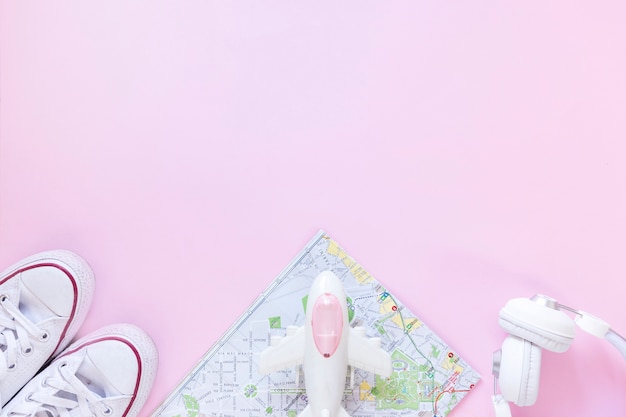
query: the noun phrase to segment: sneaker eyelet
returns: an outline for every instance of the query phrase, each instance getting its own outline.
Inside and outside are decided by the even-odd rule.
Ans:
[[[48,378],[44,378],[41,382],[41,386],[44,387],[48,387],[50,386],[48,382]]]
[[[16,367],[16,363],[13,363],[9,365],[8,364],[7,369],[10,371],[14,370]]]
[[[60,370],[66,367],[67,367],[68,363],[68,362],[65,361],[58,364],[58,369]]]
[[[28,356],[32,354],[33,350],[33,348],[31,347],[26,347],[28,348],[24,348],[22,351],[23,356]]]
[[[3,303],[9,300],[9,296],[8,296],[4,294],[0,295],[0,303]]]
[[[50,340],[49,333],[46,331],[45,331],[38,337],[39,341],[44,342],[46,342]]]
[[[32,395],[34,394],[31,392],[26,395],[25,400],[27,402],[33,402]]]
[[[107,416],[111,415],[112,411],[113,411],[112,408],[106,405],[102,412],[102,415]]]

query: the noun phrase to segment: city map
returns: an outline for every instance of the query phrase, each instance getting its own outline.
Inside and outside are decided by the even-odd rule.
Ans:
[[[201,359],[198,364],[154,412],[151,417],[297,417],[307,404],[303,373],[299,367],[266,375],[259,375],[257,363],[259,353],[269,346],[272,336],[285,336],[288,326],[300,326],[304,325],[306,300],[311,284],[319,273],[326,270],[332,270],[342,281],[346,292],[350,325],[365,327],[367,337],[381,338],[381,347],[391,354],[393,371],[391,377],[385,378],[357,369],[348,372],[344,394],[344,407],[349,415],[356,417],[387,417],[396,416],[439,417],[446,416],[476,384],[481,377],[465,361],[380,283],[352,258],[328,235],[321,230],[227,332]]]

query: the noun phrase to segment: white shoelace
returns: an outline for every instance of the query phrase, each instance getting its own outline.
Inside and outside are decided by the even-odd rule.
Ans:
[[[104,399],[89,389],[75,374],[66,361],[57,364],[53,375],[43,380],[40,389],[27,395],[25,402],[19,405],[10,412],[8,416],[24,416],[37,417],[41,416],[58,417],[69,417],[72,410],[78,409],[81,417],[108,416],[113,410],[104,403]]]
[[[33,349],[31,338],[37,338],[43,341],[49,337],[48,333],[38,327],[28,319],[10,299],[7,295],[0,295],[0,349],[3,354],[0,354],[0,379],[4,377],[8,371],[13,369],[17,365],[18,351],[21,348],[23,355],[28,355],[32,353]]]

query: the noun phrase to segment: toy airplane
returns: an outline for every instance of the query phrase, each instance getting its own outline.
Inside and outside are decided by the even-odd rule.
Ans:
[[[261,352],[259,370],[261,375],[302,364],[304,373],[308,404],[298,417],[349,417],[341,403],[345,387],[348,366],[360,368],[386,377],[390,376],[392,371],[390,354],[380,348],[380,338],[365,338],[365,328],[351,328],[349,324],[346,297],[343,285],[336,275],[329,271],[324,271],[313,282],[309,293],[306,310],[306,321],[303,327],[288,329],[286,337],[273,339],[270,347]]]

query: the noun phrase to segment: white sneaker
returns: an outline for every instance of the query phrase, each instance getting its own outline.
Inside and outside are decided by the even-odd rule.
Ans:
[[[31,416],[54,417],[133,417],[137,415],[145,403],[153,385],[158,363],[157,349],[152,340],[147,334],[135,326],[126,323],[106,327],[77,340],[34,378],[5,406],[0,414],[1,417]]]
[[[0,274],[0,407],[10,400],[36,373],[43,365],[67,346],[84,320],[93,296],[95,283],[93,273],[87,262],[72,252],[60,250],[38,253],[15,264]]]

